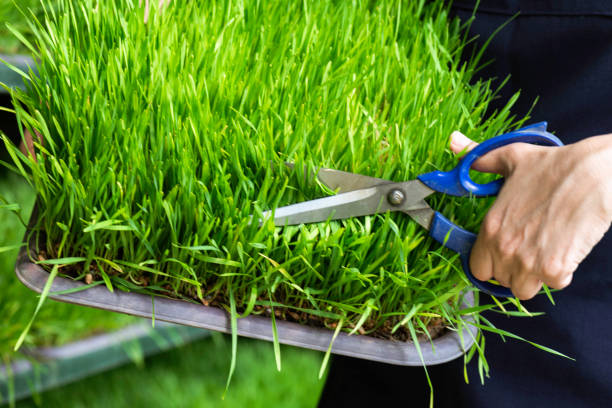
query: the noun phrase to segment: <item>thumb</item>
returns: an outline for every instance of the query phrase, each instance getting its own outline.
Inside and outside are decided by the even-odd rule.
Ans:
[[[506,149],[507,145],[489,152],[474,162],[471,167],[473,169],[482,172],[506,175],[510,172],[511,166]],[[470,139],[459,131],[454,131],[450,137],[450,147],[454,154],[463,156],[466,153],[470,151],[479,144]]]

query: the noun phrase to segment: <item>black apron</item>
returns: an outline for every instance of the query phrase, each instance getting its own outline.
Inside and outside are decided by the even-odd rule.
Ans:
[[[446,364],[429,368],[435,391],[435,407],[612,407],[612,234],[610,230],[575,272],[572,285],[554,295],[556,306],[551,305],[545,295],[523,303],[529,311],[545,311],[545,316],[530,318],[511,318],[491,313],[486,315],[496,326],[557,350],[575,359],[574,361],[555,356],[518,341],[507,339],[505,343],[495,334],[487,334],[486,351],[491,377],[481,386],[475,361],[468,365],[470,384],[464,384],[462,359]],[[519,15],[495,36],[484,57],[495,61],[480,74],[485,78],[494,77],[502,79],[511,73],[511,79],[501,93],[500,106],[516,91],[521,90],[521,97],[514,111],[519,116],[528,113],[535,100],[540,98],[531,112],[531,123],[548,120],[549,128],[567,144],[594,135],[612,133],[612,0],[483,0],[471,29],[471,35],[479,35],[481,42],[519,10]],[[428,388],[422,368],[401,367],[336,356],[333,360],[328,378],[320,403],[322,407],[387,405],[423,407],[428,404]],[[464,21],[473,13],[474,1],[454,1],[453,10]]]

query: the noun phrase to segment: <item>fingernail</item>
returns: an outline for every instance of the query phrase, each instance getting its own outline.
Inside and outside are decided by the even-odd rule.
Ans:
[[[455,131],[451,134],[450,139],[450,143],[451,147],[457,150],[462,150],[469,146],[472,142],[469,138],[460,132],[459,131]]]

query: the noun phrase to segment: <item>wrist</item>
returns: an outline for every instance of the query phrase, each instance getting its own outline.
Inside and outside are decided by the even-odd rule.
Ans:
[[[580,148],[578,160],[581,160],[587,173],[583,175],[593,181],[593,193],[600,194],[603,212],[607,220],[612,220],[612,134],[605,134],[607,135],[594,136],[577,143],[576,146]],[[576,182],[582,182],[580,179]]]

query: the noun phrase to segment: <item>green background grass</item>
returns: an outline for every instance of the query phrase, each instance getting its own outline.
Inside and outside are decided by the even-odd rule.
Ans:
[[[11,34],[6,25],[9,24],[21,32],[30,39],[30,33],[27,24],[27,16],[31,16],[30,11],[40,18],[42,14],[41,0],[0,0],[0,52],[5,54],[28,53],[28,51],[18,39]],[[42,0],[48,7],[53,5],[53,1]],[[20,8],[25,12],[25,16],[20,10]]]
[[[214,332],[213,337],[145,360],[143,367],[132,365],[117,369],[41,394],[35,399],[23,400],[17,407],[34,407],[38,401],[44,407],[104,408],[111,407],[194,407],[303,408],[316,407],[325,379],[318,380],[318,372],[322,357],[321,353],[285,346],[281,346],[284,365],[281,373],[276,370],[271,343],[245,339],[239,340],[236,372],[225,398],[223,396],[231,352],[230,338]]]

